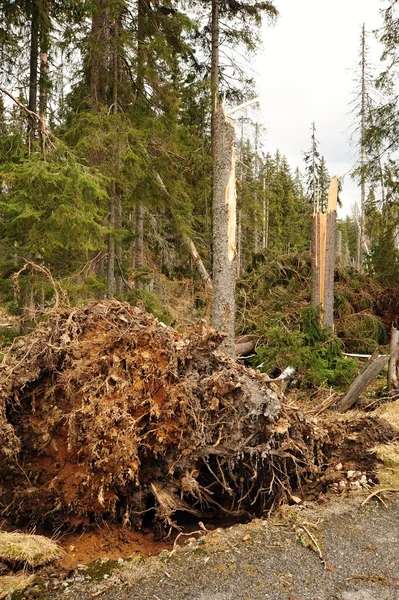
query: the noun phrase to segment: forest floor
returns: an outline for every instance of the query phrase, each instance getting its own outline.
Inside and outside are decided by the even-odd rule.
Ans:
[[[184,545],[149,558],[143,558],[138,555],[126,561],[100,561],[89,566],[82,565],[74,572],[53,572],[47,577],[38,578],[25,596],[29,598],[87,600],[95,597],[117,600],[375,600],[399,600],[399,557],[397,550],[399,539],[399,500],[392,495],[384,495],[384,505],[375,498],[362,507],[365,496],[357,493],[349,498],[336,500],[317,507],[283,507],[270,520],[259,520],[190,537]]]

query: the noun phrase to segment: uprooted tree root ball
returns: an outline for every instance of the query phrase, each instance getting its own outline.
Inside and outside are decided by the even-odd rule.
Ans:
[[[16,340],[0,366],[0,506],[4,515],[18,524],[25,522],[74,527],[104,520],[114,520],[136,528],[150,525],[167,533],[185,515],[203,519],[225,516],[246,517],[268,510],[298,493],[317,489],[321,493],[329,483],[328,464],[340,461],[340,449],[350,449],[349,455],[365,441],[364,431],[382,432],[371,418],[330,429],[293,411],[281,410],[279,388],[263,375],[239,365],[217,351],[221,337],[212,332],[182,336],[144,312],[125,304],[103,301],[73,310],[58,312],[29,335]],[[385,428],[382,433],[366,436],[369,448],[381,435],[386,442],[394,434]],[[358,432],[347,442],[345,429]],[[361,451],[370,464],[371,456],[364,447]]]

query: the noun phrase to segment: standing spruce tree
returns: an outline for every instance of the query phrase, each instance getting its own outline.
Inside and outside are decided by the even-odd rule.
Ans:
[[[319,188],[319,178],[321,159],[318,147],[319,143],[316,137],[316,127],[313,121],[311,128],[311,145],[309,150],[304,153],[305,169],[306,177],[307,195],[310,208],[312,212],[316,212],[319,208],[320,197]]]

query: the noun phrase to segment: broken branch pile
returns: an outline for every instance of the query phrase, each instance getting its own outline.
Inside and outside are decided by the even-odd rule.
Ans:
[[[290,415],[280,415],[279,387],[267,381],[267,377],[237,364],[216,350],[222,338],[213,332],[182,336],[139,309],[114,301],[103,301],[73,310],[58,312],[29,335],[16,340],[0,366],[0,506],[4,515],[18,523],[42,523],[53,527],[65,524],[74,527],[110,519],[139,528],[148,525],[169,529],[185,513],[200,518],[257,514],[291,497],[292,492],[320,476],[334,445],[326,429],[294,412]],[[342,442],[344,428],[337,433]]]

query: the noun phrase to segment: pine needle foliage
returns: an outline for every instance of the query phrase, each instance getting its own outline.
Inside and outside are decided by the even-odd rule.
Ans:
[[[33,155],[19,164],[9,164],[1,176],[6,192],[2,194],[0,205],[0,218],[3,222],[2,229],[3,240],[7,240],[11,250],[19,256],[40,256],[47,262],[54,265],[53,254],[60,249],[67,250],[92,250],[101,247],[104,233],[102,222],[107,195],[103,178],[80,163],[68,152],[57,150],[48,160],[44,160],[39,156]]]
[[[238,285],[238,294],[240,333],[253,333],[259,336],[256,355],[252,360],[253,366],[275,377],[288,366],[296,367],[302,386],[332,385],[339,388],[347,386],[353,379],[357,368],[357,361],[344,357],[342,352],[368,352],[387,342],[384,325],[373,312],[373,298],[377,292],[378,285],[372,278],[342,269],[336,272],[335,309],[335,335],[329,335],[320,328],[318,316],[309,308],[310,298],[310,258],[308,254],[295,254],[273,257],[264,254],[257,256],[252,268],[245,273]]]

